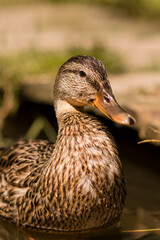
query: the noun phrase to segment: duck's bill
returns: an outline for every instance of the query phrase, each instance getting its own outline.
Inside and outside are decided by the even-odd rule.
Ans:
[[[109,118],[113,121],[117,123],[127,125],[131,125],[135,123],[135,119],[122,108],[119,105],[115,99],[115,98],[110,95],[109,94],[102,91],[101,90],[99,94],[97,97],[93,102],[92,105],[93,105],[106,115]]]

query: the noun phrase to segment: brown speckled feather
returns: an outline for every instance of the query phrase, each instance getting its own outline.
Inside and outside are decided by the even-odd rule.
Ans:
[[[19,196],[23,196],[27,191],[32,179],[34,174],[34,182],[36,179],[36,172],[40,171],[41,168],[50,157],[54,149],[54,144],[47,141],[39,140],[29,140],[27,141],[20,141],[13,145],[7,149],[3,149],[3,152],[0,157],[0,167],[1,171],[0,178],[0,214],[5,217],[11,219],[15,222],[17,222],[16,217],[18,213],[15,207],[17,199],[20,199]],[[37,177],[38,179],[38,174]]]
[[[120,216],[125,198],[125,186],[120,162],[113,141],[111,141],[104,126],[94,118],[88,115],[80,114],[65,115],[63,119],[63,126],[60,130],[54,150],[54,145],[46,141],[38,140],[22,141],[17,143],[3,153],[3,157],[1,157],[1,166],[3,166],[3,173],[1,174],[0,207],[0,214],[20,225],[24,227],[33,227],[43,229],[51,229],[67,231],[72,230],[72,231],[92,228],[113,222]],[[97,141],[100,135],[100,142]]]

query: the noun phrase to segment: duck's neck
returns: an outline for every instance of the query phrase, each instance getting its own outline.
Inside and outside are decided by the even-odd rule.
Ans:
[[[80,112],[84,112],[84,108],[83,106],[79,107],[80,106],[74,106],[72,105],[68,102],[64,100],[58,99],[60,100],[57,100],[54,104],[56,115],[59,127],[61,126],[61,122],[64,115],[68,113],[72,114]]]
[[[92,175],[92,178],[97,178],[93,175],[96,174],[100,174],[102,178],[106,179],[106,174],[108,174],[109,181],[113,183],[115,175],[120,176],[121,174],[121,165],[114,142],[103,124],[94,117],[87,114],[83,113],[69,104],[63,101],[59,101],[55,107],[58,120],[59,127],[58,136],[55,146],[55,150],[50,161],[51,166],[52,164],[52,169],[56,170],[56,173],[61,175],[64,171],[66,177],[76,176],[79,177],[84,175],[87,176],[87,174]],[[55,171],[53,175],[55,178]],[[94,174],[90,174],[93,171]]]

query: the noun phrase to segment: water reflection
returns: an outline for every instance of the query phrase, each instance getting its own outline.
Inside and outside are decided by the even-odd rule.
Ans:
[[[74,240],[79,240],[84,239],[89,240],[93,239],[102,240],[106,239],[113,240],[121,240],[121,233],[118,228],[110,229],[112,230],[104,230],[106,229],[94,231],[86,233],[65,233],[67,234],[61,233],[48,233],[32,231],[25,231],[17,227],[13,224],[3,220],[4,219],[0,219],[0,240],[45,240],[43,239],[52,240],[69,240],[67,239]]]
[[[43,239],[52,240],[50,239],[59,240],[79,240],[83,239],[90,240],[92,239],[97,240],[134,240],[138,239],[151,240],[160,240],[160,230],[152,231],[159,227],[160,221],[160,216],[159,212],[155,211],[147,211],[141,208],[134,211],[128,210],[130,209],[125,208],[122,216],[121,223],[121,229],[115,228],[108,230],[110,231],[104,229],[90,232],[86,233],[70,233],[66,234],[62,233],[42,233],[34,231],[25,231],[17,227],[13,224],[8,222],[1,219],[0,222],[0,240],[45,240]],[[144,231],[148,229],[152,227],[150,231]],[[140,229],[142,231],[136,231]]]
[[[140,239],[149,240],[159,240],[160,238],[160,232],[158,231],[153,231],[155,232],[150,231],[130,232],[126,232],[122,229],[121,231],[116,228],[112,229],[112,231],[104,230],[85,233],[72,233],[68,234],[60,233],[43,233],[37,232],[25,231],[6,221],[1,220],[0,223],[0,240],[46,240],[44,239],[51,240],[51,239],[58,240],[89,240],[93,239],[94,240],[136,240]],[[133,215],[132,215],[128,218],[128,214],[124,214],[123,219],[124,218],[128,219],[128,221],[132,220],[133,222]],[[140,226],[138,222],[139,219],[134,218],[137,221],[134,223]],[[142,223],[141,227],[145,229],[145,227]]]
[[[3,221],[1,218],[0,221],[0,240],[20,240],[20,239],[24,240],[28,240],[27,236],[24,235],[23,232],[18,229],[15,225],[10,223],[6,221]]]

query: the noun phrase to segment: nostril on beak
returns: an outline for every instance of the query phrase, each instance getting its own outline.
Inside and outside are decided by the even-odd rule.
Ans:
[[[128,121],[129,125],[133,125],[135,123],[135,119],[133,117],[129,116],[128,117]]]

